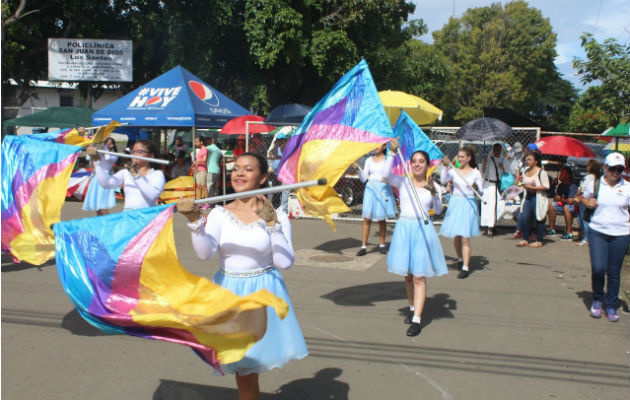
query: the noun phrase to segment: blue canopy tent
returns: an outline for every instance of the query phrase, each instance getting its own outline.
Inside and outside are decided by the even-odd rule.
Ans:
[[[247,110],[201,80],[181,66],[177,66],[93,114],[92,119],[93,125],[103,125],[115,120],[129,127],[153,127],[157,128],[174,127],[220,128],[232,118],[243,115],[252,114]]]

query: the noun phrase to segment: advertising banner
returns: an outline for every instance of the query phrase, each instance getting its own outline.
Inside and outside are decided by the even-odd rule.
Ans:
[[[94,81],[129,82],[133,81],[132,68],[132,40],[82,39],[58,38],[48,38],[48,79],[63,81]]]

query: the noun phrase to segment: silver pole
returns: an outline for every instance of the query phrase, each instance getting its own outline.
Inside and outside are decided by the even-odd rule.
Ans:
[[[194,200],[194,204],[199,204],[214,203],[255,196],[286,191],[319,185],[323,185],[327,184],[327,180],[325,178],[321,178],[317,180],[306,181],[299,183],[272,187],[242,192],[202,199]]]
[[[142,160],[158,164],[166,165],[170,165],[170,161],[166,160],[159,159],[147,157],[132,155],[124,153],[120,153],[112,152],[104,150],[97,150],[98,153],[112,155],[117,156],[121,158],[125,158]]]
[[[410,191],[411,191],[416,202],[419,208],[424,224],[428,224],[428,220],[426,212],[423,207],[421,203],[412,180],[411,176],[399,147],[397,150],[397,154],[400,159],[407,178],[410,186]]]

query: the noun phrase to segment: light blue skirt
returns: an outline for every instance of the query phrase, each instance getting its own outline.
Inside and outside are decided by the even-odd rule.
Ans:
[[[382,221],[388,218],[394,218],[397,213],[397,208],[396,201],[391,186],[383,182],[369,180],[367,183],[364,192],[362,207],[362,217],[377,221]]]
[[[277,367],[281,367],[291,360],[304,358],[308,353],[305,341],[290,300],[288,292],[281,273],[275,268],[260,275],[249,277],[242,277],[226,276],[221,269],[215,274],[213,282],[241,296],[245,296],[262,289],[266,289],[270,292],[286,301],[289,307],[289,312],[282,321],[278,316],[273,308],[267,306],[267,327],[266,332],[261,340],[257,342],[248,350],[243,359],[237,362],[228,364],[220,364],[224,373],[238,373],[242,375],[265,372]]]
[[[92,211],[110,209],[116,205],[115,194],[114,189],[106,189],[101,186],[94,174],[93,174],[90,181],[86,195],[84,200],[82,209],[85,211]]]
[[[473,197],[467,197],[459,195],[453,195],[450,199],[445,217],[440,230],[439,234],[443,236],[450,237],[460,236],[467,238],[480,235],[479,224],[479,212],[477,199]]]
[[[430,277],[444,275],[448,273],[445,258],[438,235],[431,221],[426,225],[421,221],[414,218],[408,218],[400,217],[396,223],[387,259],[388,271],[395,274],[405,276],[409,274],[415,276]]]

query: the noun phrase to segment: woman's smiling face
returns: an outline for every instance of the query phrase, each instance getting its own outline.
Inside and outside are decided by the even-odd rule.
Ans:
[[[258,160],[252,156],[247,155],[245,156],[241,156],[236,159],[234,167],[231,174],[231,182],[235,192],[240,192],[258,189],[265,182],[267,175],[262,173]]]

